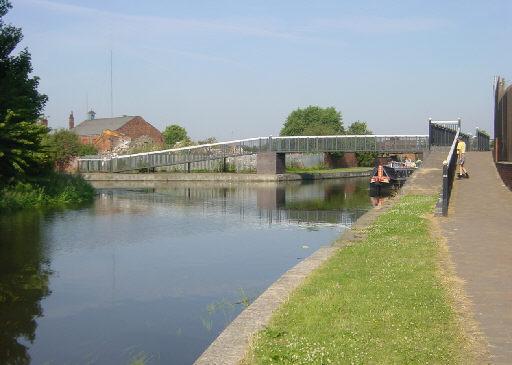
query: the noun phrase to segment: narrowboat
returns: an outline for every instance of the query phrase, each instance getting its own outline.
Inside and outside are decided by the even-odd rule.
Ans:
[[[400,188],[416,169],[416,167],[408,166],[404,163],[397,162],[393,162],[387,165],[380,165],[374,169],[370,179],[370,191],[375,193],[395,191]]]

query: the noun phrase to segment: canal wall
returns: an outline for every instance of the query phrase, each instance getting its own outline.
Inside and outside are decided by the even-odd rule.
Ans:
[[[188,181],[218,181],[241,182],[252,182],[256,181],[269,182],[291,181],[312,180],[332,179],[354,177],[363,177],[370,176],[373,169],[364,170],[332,172],[328,173],[304,173],[282,174],[273,175],[269,174],[219,173],[82,173],[83,178],[88,181],[140,181],[149,182],[153,181],[157,182]]]

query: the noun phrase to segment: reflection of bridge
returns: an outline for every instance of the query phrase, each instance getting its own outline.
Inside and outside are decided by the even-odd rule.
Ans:
[[[314,227],[318,225],[335,225],[350,228],[355,223],[358,218],[364,214],[367,210],[354,210],[346,211],[342,210],[338,211],[301,210],[287,209],[279,209],[277,210],[260,210],[259,214],[260,218],[266,218],[269,224],[276,223],[281,223],[285,222],[297,224],[303,224]]]
[[[277,183],[233,184],[188,183],[178,182],[170,185],[166,184],[161,188],[145,186],[143,189],[151,194],[135,194],[123,189],[117,190],[115,185],[106,186],[94,184],[96,188],[102,189],[99,202],[100,214],[116,213],[122,211],[138,214],[159,204],[172,205],[175,212],[180,212],[197,209],[203,212],[240,215],[242,219],[257,217],[259,222],[265,221],[269,224],[276,223],[286,223],[310,226],[325,225],[340,225],[348,228],[366,211],[365,202],[369,203],[366,187],[365,180],[354,179],[341,182],[330,181],[322,184],[292,183],[285,184]],[[130,188],[138,191],[138,186],[134,185]]]

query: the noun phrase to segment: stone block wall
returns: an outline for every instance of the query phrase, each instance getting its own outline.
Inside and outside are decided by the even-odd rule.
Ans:
[[[303,168],[311,168],[320,166],[325,164],[325,160],[324,153],[290,153],[286,155],[286,167]]]

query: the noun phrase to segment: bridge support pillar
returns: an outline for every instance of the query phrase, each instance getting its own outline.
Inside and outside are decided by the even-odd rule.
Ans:
[[[257,153],[257,174],[281,174],[285,173],[285,154],[283,153],[269,152]]]

